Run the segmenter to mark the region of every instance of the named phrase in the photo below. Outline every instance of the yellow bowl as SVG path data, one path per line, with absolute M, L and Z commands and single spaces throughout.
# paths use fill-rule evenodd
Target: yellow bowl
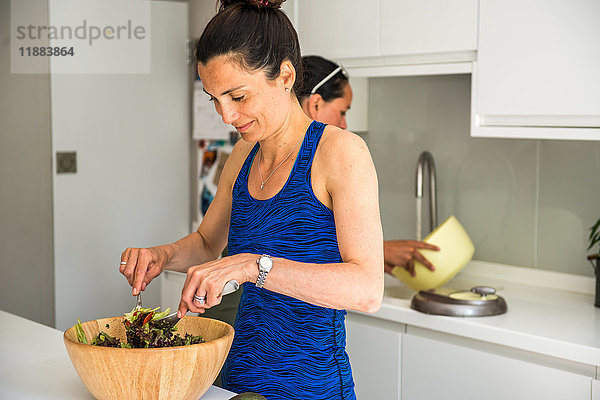
M 207 318 L 186 316 L 177 324 L 178 332 L 182 337 L 187 333 L 203 336 L 205 343 L 175 347 L 139 349 L 115 348 L 102 347 L 79 343 L 74 326 L 65 331 L 63 339 L 70 358 L 81 380 L 96 399 L 182 399 L 197 400 L 210 388 L 223 365 L 232 343 L 234 331 L 230 325 L 223 322 Z M 101 331 L 125 341 L 126 337 L 123 322 L 124 317 L 114 317 L 90 321 L 82 324 L 85 333 L 89 341 Z
M 442 286 L 455 276 L 472 258 L 474 253 L 474 246 L 466 231 L 454 216 L 450 216 L 422 241 L 438 246 L 441 250 L 437 251 L 424 249 L 418 250 L 435 267 L 435 271 L 431 271 L 421 263 L 416 260 L 415 267 L 416 276 L 412 277 L 406 269 L 397 266 L 391 271 L 395 276 L 415 291 L 434 289 Z

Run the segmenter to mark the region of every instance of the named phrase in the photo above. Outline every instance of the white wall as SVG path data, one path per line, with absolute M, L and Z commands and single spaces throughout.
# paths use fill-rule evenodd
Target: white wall
M 600 142 L 473 138 L 469 136 L 470 90 L 470 75 L 370 78 L 369 132 L 366 139 L 372 152 L 379 176 L 381 207 L 385 239 L 415 237 L 415 163 L 422 150 L 431 150 L 437 164 L 439 215 L 440 222 L 453 213 L 462 222 L 475 244 L 475 259 L 514 265 L 533 267 L 591 276 L 594 272 L 586 260 L 588 228 L 599 218 L 600 190 Z
M 212 0 L 189 0 L 189 31 L 190 37 L 197 40 L 203 32 L 205 26 L 216 13 L 217 7 L 217 2 Z

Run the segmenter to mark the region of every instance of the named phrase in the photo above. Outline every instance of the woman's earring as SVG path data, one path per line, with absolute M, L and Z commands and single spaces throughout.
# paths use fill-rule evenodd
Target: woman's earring
M 289 92 L 289 88 L 285 88 L 285 91 L 288 92 Z

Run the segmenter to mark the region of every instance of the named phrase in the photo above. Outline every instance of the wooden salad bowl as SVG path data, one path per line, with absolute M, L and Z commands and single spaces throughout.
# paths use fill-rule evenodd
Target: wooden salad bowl
M 134 349 L 101 347 L 78 342 L 75 326 L 66 330 L 63 336 L 66 349 L 78 375 L 91 394 L 98 399 L 184 399 L 197 400 L 210 388 L 223 365 L 232 343 L 235 330 L 228 324 L 214 319 L 186 316 L 177 324 L 178 332 L 182 337 L 187 333 L 203 336 L 205 343 L 175 347 Z M 125 329 L 123 325 L 124 317 L 112 317 L 82 323 L 88 342 L 101 331 L 126 341 Z

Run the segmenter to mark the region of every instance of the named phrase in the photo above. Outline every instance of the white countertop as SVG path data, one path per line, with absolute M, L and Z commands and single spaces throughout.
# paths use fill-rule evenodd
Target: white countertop
M 494 286 L 509 305 L 507 313 L 497 316 L 464 318 L 429 315 L 410 309 L 410 299 L 416 293 L 393 277 L 386 275 L 386 288 L 382 308 L 375 314 L 360 314 L 464 337 L 530 351 L 588 365 L 600 366 L 600 309 L 594 306 L 594 278 L 514 267 L 497 266 L 480 262 L 473 262 L 446 286 L 459 289 L 468 289 L 477 285 Z
M 0 356 L 2 360 L 0 367 L 0 399 L 22 400 L 45 399 L 67 400 L 94 399 L 78 377 L 69 359 L 63 340 L 63 332 L 0 310 Z M 212 386 L 205 395 L 200 398 L 203 400 L 225 400 L 233 397 L 234 393 Z

